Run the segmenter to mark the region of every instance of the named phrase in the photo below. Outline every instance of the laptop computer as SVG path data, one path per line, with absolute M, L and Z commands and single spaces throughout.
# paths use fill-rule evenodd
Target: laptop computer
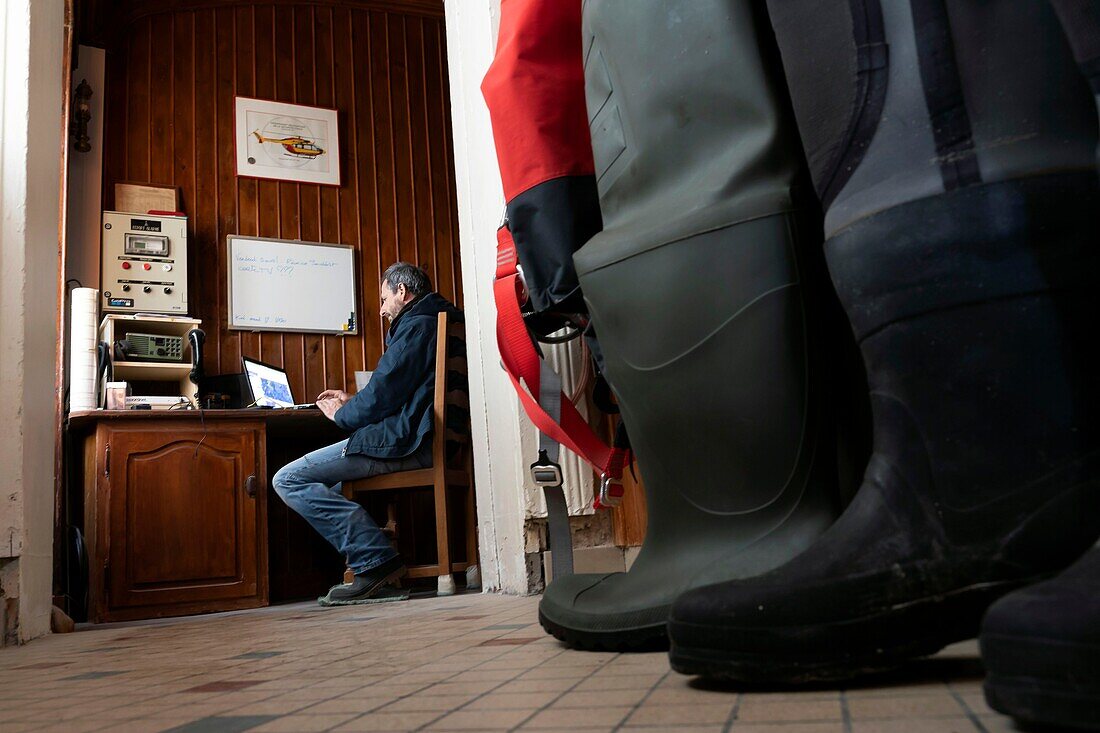
M 314 403 L 295 403 L 287 375 L 284 369 L 245 357 L 242 360 L 246 379 L 251 393 L 252 405 L 259 407 L 298 409 L 314 407 Z

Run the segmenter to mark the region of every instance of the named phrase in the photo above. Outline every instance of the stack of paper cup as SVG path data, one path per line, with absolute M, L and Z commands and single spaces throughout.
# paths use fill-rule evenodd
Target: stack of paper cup
M 96 368 L 97 348 L 97 319 L 99 290 L 92 288 L 75 288 L 71 294 L 70 340 L 70 411 L 94 410 L 97 406 L 98 387 Z

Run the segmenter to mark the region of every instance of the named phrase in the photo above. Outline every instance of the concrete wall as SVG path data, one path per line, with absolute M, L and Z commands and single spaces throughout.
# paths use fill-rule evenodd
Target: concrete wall
M 7 641 L 23 642 L 48 632 L 51 604 L 57 336 L 57 300 L 60 256 L 58 239 L 61 160 L 61 136 L 64 0 L 6 0 L 0 6 L 0 396 L 0 462 L 5 474 L 0 496 L 0 603 Z

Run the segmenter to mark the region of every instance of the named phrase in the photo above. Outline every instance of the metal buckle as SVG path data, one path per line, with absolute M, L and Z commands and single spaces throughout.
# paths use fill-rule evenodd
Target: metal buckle
M 599 509 L 620 506 L 624 492 L 622 488 L 622 480 L 614 478 L 604 472 L 601 476 L 599 494 L 596 500 L 594 508 Z M 620 486 L 619 490 L 613 493 L 611 486 Z
M 530 474 L 533 482 L 540 487 L 557 487 L 563 485 L 563 480 L 562 471 L 560 465 L 552 461 L 550 461 L 545 451 L 539 450 L 538 460 L 530 465 Z

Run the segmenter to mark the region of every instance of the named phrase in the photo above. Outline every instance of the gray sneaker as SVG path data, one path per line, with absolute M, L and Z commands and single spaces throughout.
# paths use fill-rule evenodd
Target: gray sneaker
M 395 594 L 388 584 L 407 574 L 407 569 L 400 557 L 396 556 L 365 572 L 356 574 L 351 583 L 337 585 L 331 588 L 326 596 L 320 597 L 318 601 L 322 606 L 341 605 L 388 600 L 402 600 L 408 598 L 408 591 L 399 591 Z

